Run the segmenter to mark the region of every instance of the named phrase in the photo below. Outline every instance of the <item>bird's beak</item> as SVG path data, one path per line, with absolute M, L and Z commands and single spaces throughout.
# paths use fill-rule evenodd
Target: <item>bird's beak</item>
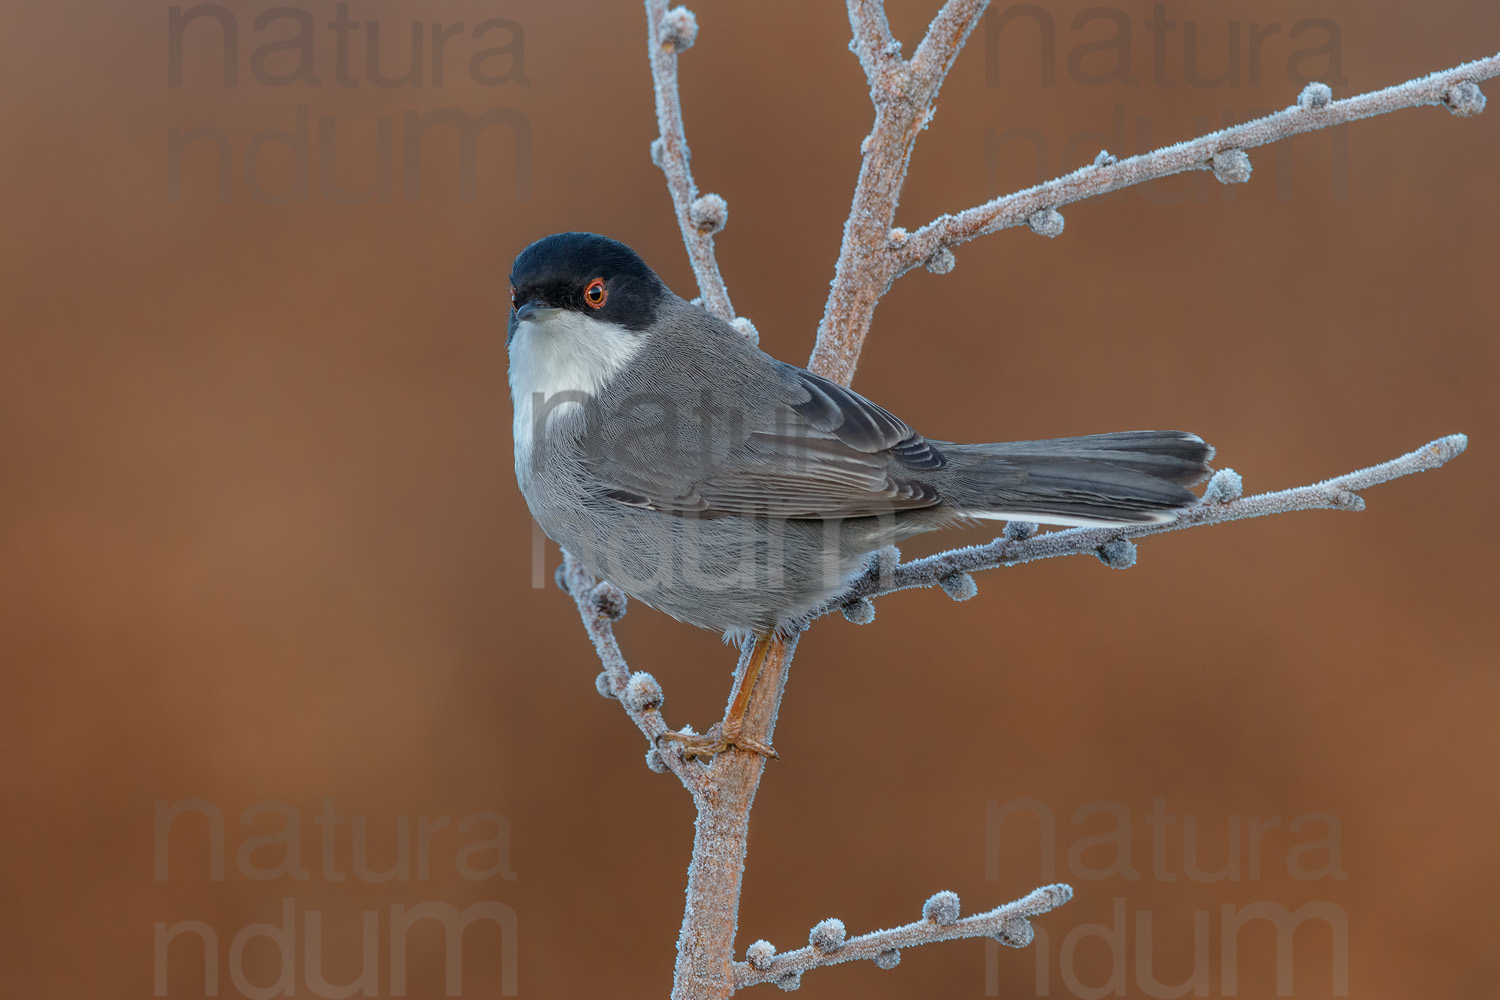
M 545 321 L 561 311 L 557 308 L 547 307 L 534 301 L 528 301 L 516 310 L 516 318 L 519 323 L 528 320 Z

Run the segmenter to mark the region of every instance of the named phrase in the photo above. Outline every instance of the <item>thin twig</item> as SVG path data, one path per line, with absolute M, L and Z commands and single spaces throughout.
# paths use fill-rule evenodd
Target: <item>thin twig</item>
M 1466 449 L 1467 436 L 1457 434 L 1438 439 L 1399 458 L 1311 485 L 1221 502 L 1209 500 L 1183 510 L 1173 521 L 1129 527 L 1074 528 L 1021 538 L 1001 537 L 988 544 L 957 549 L 887 568 L 884 577 L 873 570 L 840 599 L 840 603 L 877 597 L 904 590 L 951 583 L 958 575 L 1061 556 L 1100 553 L 1105 547 L 1122 540 L 1244 519 L 1315 509 L 1363 510 L 1365 501 L 1355 492 L 1401 477 L 1440 467 Z M 1104 552 L 1101 557 L 1118 565 L 1125 553 Z M 825 614 L 838 608 L 833 604 L 817 614 Z M 971 597 L 972 589 L 959 592 Z
M 690 152 L 685 135 L 678 81 L 678 60 L 681 34 L 668 31 L 668 0 L 646 0 L 649 49 L 660 138 L 653 151 L 666 177 L 682 235 L 705 308 L 727 322 L 735 318 L 727 287 L 720 273 L 714 250 L 713 232 L 700 229 L 692 217 L 692 206 L 699 196 L 690 168 Z
M 785 985 L 793 987 L 795 979 L 808 969 L 858 960 L 876 960 L 888 969 L 898 962 L 900 949 L 964 938 L 995 937 L 1012 946 L 1024 946 L 1031 941 L 1033 932 L 1028 923 L 1029 918 L 1048 912 L 1071 900 L 1074 891 L 1067 884 L 1054 884 L 1034 890 L 1025 897 L 969 917 L 948 920 L 936 915 L 888 930 L 872 932 L 845 940 L 833 947 L 812 944 L 756 962 L 746 961 L 733 963 L 733 975 L 736 988 L 762 983 L 789 980 Z M 952 898 L 955 911 L 958 897 L 944 893 Z
M 1212 168 L 1215 155 L 1258 147 L 1299 134 L 1413 107 L 1445 104 L 1454 87 L 1500 76 L 1500 53 L 1391 87 L 1318 106 L 1298 104 L 1277 113 L 1127 159 L 1086 166 L 1061 177 L 955 214 L 941 216 L 911 234 L 893 253 L 896 276 L 921 265 L 949 247 L 986 234 L 1027 223 L 1036 213 L 1190 170 Z M 1467 108 L 1456 108 L 1461 114 L 1475 113 Z
M 650 748 L 656 749 L 662 736 L 670 730 L 660 712 L 662 697 L 642 699 L 639 694 L 642 685 L 655 685 L 659 696 L 660 685 L 648 675 L 636 675 L 629 669 L 613 631 L 612 623 L 624 614 L 625 596 L 611 584 L 600 581 L 570 554 L 565 552 L 559 578 L 573 599 L 603 668 L 601 694 L 606 687 L 611 696 L 619 700 L 626 713 L 646 737 Z M 662 761 L 695 796 L 704 790 L 707 780 L 707 768 L 670 749 L 656 750 Z

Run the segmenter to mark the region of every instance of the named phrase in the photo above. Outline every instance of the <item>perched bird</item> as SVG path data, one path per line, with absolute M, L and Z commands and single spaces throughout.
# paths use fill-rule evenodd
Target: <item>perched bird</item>
M 910 536 L 978 518 L 1066 525 L 1125 525 L 1164 521 L 1197 499 L 1186 487 L 1205 478 L 1213 451 L 1200 437 L 1182 431 L 1135 431 L 1025 442 L 964 444 L 926 439 L 893 414 L 849 389 L 764 353 L 732 326 L 674 294 L 630 247 L 599 234 L 559 233 L 537 241 L 517 255 L 510 277 L 512 300 L 507 339 L 517 482 L 543 531 L 592 571 L 648 605 L 693 624 L 766 645 L 836 598 L 867 568 L 872 553 Z M 693 753 L 713 753 L 731 744 L 770 754 L 768 746 L 748 746 L 732 716 L 708 736 L 681 736 Z M 740 681 L 745 704 L 761 662 L 757 658 Z

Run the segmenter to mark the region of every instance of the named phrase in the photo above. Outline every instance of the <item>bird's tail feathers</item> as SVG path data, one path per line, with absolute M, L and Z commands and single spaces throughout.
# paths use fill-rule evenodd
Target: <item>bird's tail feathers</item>
M 1173 511 L 1195 503 L 1197 498 L 1187 487 L 1209 475 L 1213 449 L 1197 435 L 1180 431 L 1132 431 L 1058 439 L 974 445 L 942 444 L 942 451 L 952 461 L 951 483 L 944 491 L 951 507 L 967 518 L 1027 521 L 1064 525 L 1130 525 L 1171 520 Z

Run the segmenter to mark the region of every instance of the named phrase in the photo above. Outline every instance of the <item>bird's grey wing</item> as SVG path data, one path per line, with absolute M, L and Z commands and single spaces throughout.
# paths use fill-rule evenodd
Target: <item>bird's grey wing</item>
M 732 404 L 711 416 L 681 423 L 670 446 L 638 447 L 628 456 L 618 447 L 597 451 L 589 471 L 610 486 L 605 496 L 616 502 L 688 516 L 711 517 L 730 515 L 817 519 L 872 515 L 933 506 L 942 499 L 927 475 L 947 464 L 941 452 L 897 417 L 853 391 L 791 365 L 775 362 L 758 391 L 735 393 L 733 399 L 755 400 L 753 406 Z M 617 445 L 627 435 L 615 435 Z

